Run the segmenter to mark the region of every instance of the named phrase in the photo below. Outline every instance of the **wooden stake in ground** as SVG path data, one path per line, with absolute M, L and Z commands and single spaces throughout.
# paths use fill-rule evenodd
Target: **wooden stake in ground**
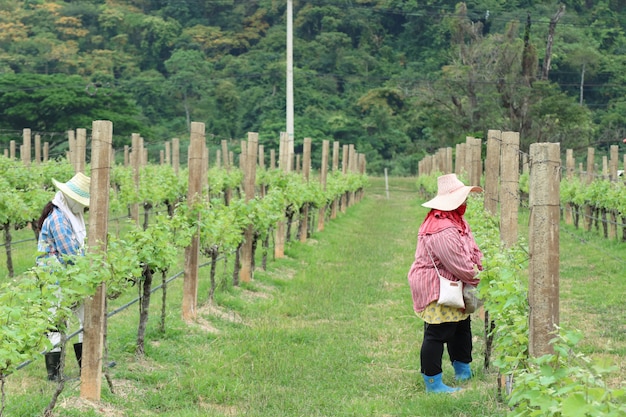
M 281 220 L 277 222 L 276 226 L 274 242 L 275 242 L 274 252 L 275 258 L 284 258 L 285 256 L 284 252 L 286 237 L 286 222 L 284 216 Z M 285 132 L 281 132 L 280 136 L 279 153 L 279 169 L 286 173 L 289 172 L 289 156 L 288 147 L 289 135 Z
M 141 156 L 140 135 L 137 133 L 132 133 L 131 138 L 131 143 L 132 147 L 130 155 L 130 161 L 132 168 L 134 186 L 137 194 L 139 190 L 140 176 Z M 139 225 L 139 202 L 137 201 L 130 204 L 130 212 L 132 220 L 134 221 L 136 225 Z
M 573 154 L 573 149 L 566 149 L 566 178 L 569 180 L 573 179 L 574 175 L 575 162 Z M 566 224 L 573 224 L 573 208 L 572 204 L 568 202 L 565 207 L 564 212 L 564 219 Z
M 536 143 L 530 145 L 530 160 L 531 164 L 529 181 L 530 189 L 529 201 L 530 209 L 529 240 L 530 257 L 529 268 L 529 303 L 530 307 L 529 330 L 529 351 L 532 356 L 537 357 L 554 352 L 550 343 L 559 321 L 559 258 L 560 182 L 560 147 L 558 143 Z
M 75 172 L 76 172 L 75 166 L 76 144 L 75 131 L 73 130 L 69 130 L 68 132 L 67 130 L 68 138 L 68 145 L 67 158 L 70 163 L 74 168 Z
M 180 166 L 180 143 L 179 138 L 173 138 L 171 142 L 172 151 L 172 165 L 174 169 L 175 174 L 178 175 Z
M 478 138 L 472 138 L 469 142 L 469 152 L 471 155 L 471 169 L 469 172 L 470 179 L 470 183 L 476 185 L 480 185 L 480 182 L 483 170 L 482 161 L 482 140 Z
M 25 128 L 23 131 L 23 144 L 21 148 L 21 158 L 22 162 L 25 167 L 30 167 L 31 163 L 31 129 Z
M 467 150 L 466 143 L 460 143 L 456 145 L 455 169 L 455 174 L 459 177 L 467 173 L 466 162 L 466 152 Z
M 338 171 L 339 165 L 339 149 L 340 145 L 338 141 L 333 141 L 332 167 L 332 171 L 334 172 Z M 337 216 L 337 212 L 339 204 L 340 197 L 336 196 L 331 204 L 331 211 L 330 218 L 334 220 Z
M 204 155 L 205 127 L 204 123 L 192 122 L 191 126 L 190 143 L 188 155 L 189 176 L 188 193 L 188 203 L 190 207 L 199 202 L 201 198 L 202 186 L 202 179 Z M 185 250 L 185 263 L 183 288 L 182 315 L 184 320 L 189 321 L 195 319 L 197 312 L 197 301 L 199 262 L 199 231 L 196 231 L 189 246 Z M 197 222 L 201 221 L 198 214 Z
M 497 214 L 498 204 L 498 187 L 500 175 L 501 141 L 502 141 L 501 136 L 502 132 L 499 130 L 489 130 L 488 133 L 486 158 L 485 167 L 484 207 L 490 214 L 495 215 Z
M 517 243 L 518 237 L 518 211 L 520 202 L 519 191 L 519 132 L 502 132 L 501 164 L 500 205 L 500 216 L 501 220 L 500 227 L 500 236 L 502 241 L 506 247 L 510 247 Z
M 302 174 L 305 182 L 308 184 L 310 176 L 311 158 L 311 138 L 304 138 L 303 149 Z M 300 214 L 299 234 L 300 242 L 306 242 L 307 238 L 308 228 L 308 223 L 309 203 L 305 202 L 301 209 Z
M 34 152 L 35 150 L 35 164 L 38 165 L 41 163 L 41 136 L 37 134 L 35 136 L 35 147 Z
M 110 180 L 112 140 L 112 121 L 94 121 L 92 125 L 92 146 L 91 169 L 90 202 L 90 210 L 88 232 L 88 251 L 93 252 L 107 252 L 107 242 Z M 103 282 L 98 288 L 94 296 L 85 300 L 84 330 L 83 343 L 80 394 L 81 398 L 96 401 L 100 401 L 101 391 L 103 349 L 106 318 L 106 286 Z
M 592 147 L 587 147 L 587 158 L 585 184 L 590 185 L 595 178 L 595 149 Z M 583 229 L 590 232 L 593 221 L 592 212 L 592 207 L 588 204 L 584 204 L 584 210 Z
M 320 182 L 322 190 L 326 192 L 327 174 L 328 170 L 329 150 L 329 140 L 323 140 L 322 145 L 322 157 L 320 171 Z M 323 231 L 324 227 L 325 216 L 326 210 L 326 205 L 322 205 L 319 209 L 317 231 Z
M 243 183 L 246 203 L 254 199 L 255 195 L 256 170 L 258 146 L 258 133 L 252 132 L 248 132 L 247 150 L 245 160 Z M 253 258 L 254 228 L 254 224 L 249 224 L 244 232 L 244 240 L 241 249 L 241 268 L 239 272 L 239 277 L 241 282 L 251 282 L 253 275 L 253 268 L 252 270 Z
M 348 174 L 349 164 L 349 145 L 343 145 L 342 150 L 342 161 L 341 159 L 342 172 L 344 176 Z M 340 206 L 340 210 L 343 214 L 346 212 L 348 200 L 348 192 L 344 192 L 341 197 Z
M 86 153 L 87 133 L 85 128 L 76 129 L 76 145 L 75 164 L 75 168 L 76 172 L 85 173 L 86 159 Z

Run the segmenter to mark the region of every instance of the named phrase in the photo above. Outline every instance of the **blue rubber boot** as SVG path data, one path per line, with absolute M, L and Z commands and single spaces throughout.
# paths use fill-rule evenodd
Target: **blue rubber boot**
M 427 393 L 451 393 L 455 392 L 460 391 L 460 388 L 456 388 L 450 387 L 446 385 L 442 382 L 442 373 L 433 376 L 429 376 L 422 374 L 424 380 Z
M 457 361 L 454 361 L 452 364 L 455 371 L 455 379 L 458 381 L 464 381 L 469 379 L 472 377 L 472 373 L 470 368 L 470 364 Z

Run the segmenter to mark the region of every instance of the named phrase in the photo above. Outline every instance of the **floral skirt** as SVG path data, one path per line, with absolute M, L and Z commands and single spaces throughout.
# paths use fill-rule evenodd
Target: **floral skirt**
M 462 309 L 440 305 L 437 304 L 437 301 L 433 301 L 422 311 L 415 314 L 427 323 L 432 324 L 439 324 L 449 322 L 456 322 L 464 320 L 470 315 L 465 313 L 464 313 Z

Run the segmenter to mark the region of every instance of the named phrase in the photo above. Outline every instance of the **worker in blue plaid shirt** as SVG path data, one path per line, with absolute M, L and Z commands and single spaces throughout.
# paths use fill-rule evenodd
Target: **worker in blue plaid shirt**
M 84 255 L 84 245 L 86 234 L 86 229 L 83 215 L 90 202 L 90 178 L 81 173 L 78 173 L 66 183 L 61 183 L 53 179 L 53 183 L 58 190 L 53 199 L 44 208 L 41 216 L 36 225 L 39 231 L 38 240 L 38 251 L 42 253 L 37 258 L 37 266 L 65 265 L 68 261 L 67 256 L 72 255 Z M 58 380 L 61 351 L 60 343 L 62 334 L 56 329 L 52 329 L 47 335 L 54 348 L 45 354 L 46 366 L 49 380 Z M 80 367 L 82 354 L 82 331 L 79 335 L 79 342 L 74 344 L 74 348 Z M 84 317 L 84 308 L 82 304 L 73 310 L 82 328 Z M 52 309 L 50 313 L 55 314 L 56 309 Z

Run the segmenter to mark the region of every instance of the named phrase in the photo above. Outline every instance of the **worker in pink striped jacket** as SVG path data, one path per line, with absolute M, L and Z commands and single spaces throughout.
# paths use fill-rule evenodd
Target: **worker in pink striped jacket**
M 446 385 L 442 379 L 442 358 L 445 343 L 455 372 L 455 379 L 459 382 L 471 378 L 472 340 L 470 316 L 462 309 L 438 304 L 439 294 L 439 274 L 450 280 L 476 285 L 480 282 L 476 276 L 482 268 L 481 260 L 482 254 L 473 237 L 468 223 L 464 218 L 467 198 L 470 192 L 482 192 L 479 186 L 465 186 L 454 173 L 438 177 L 438 191 L 436 197 L 421 205 L 431 209 L 419 229 L 415 259 L 408 273 L 408 280 L 412 295 L 414 311 L 424 322 L 424 334 L 420 354 L 421 371 L 427 392 L 444 393 L 454 392 L 460 390 Z

